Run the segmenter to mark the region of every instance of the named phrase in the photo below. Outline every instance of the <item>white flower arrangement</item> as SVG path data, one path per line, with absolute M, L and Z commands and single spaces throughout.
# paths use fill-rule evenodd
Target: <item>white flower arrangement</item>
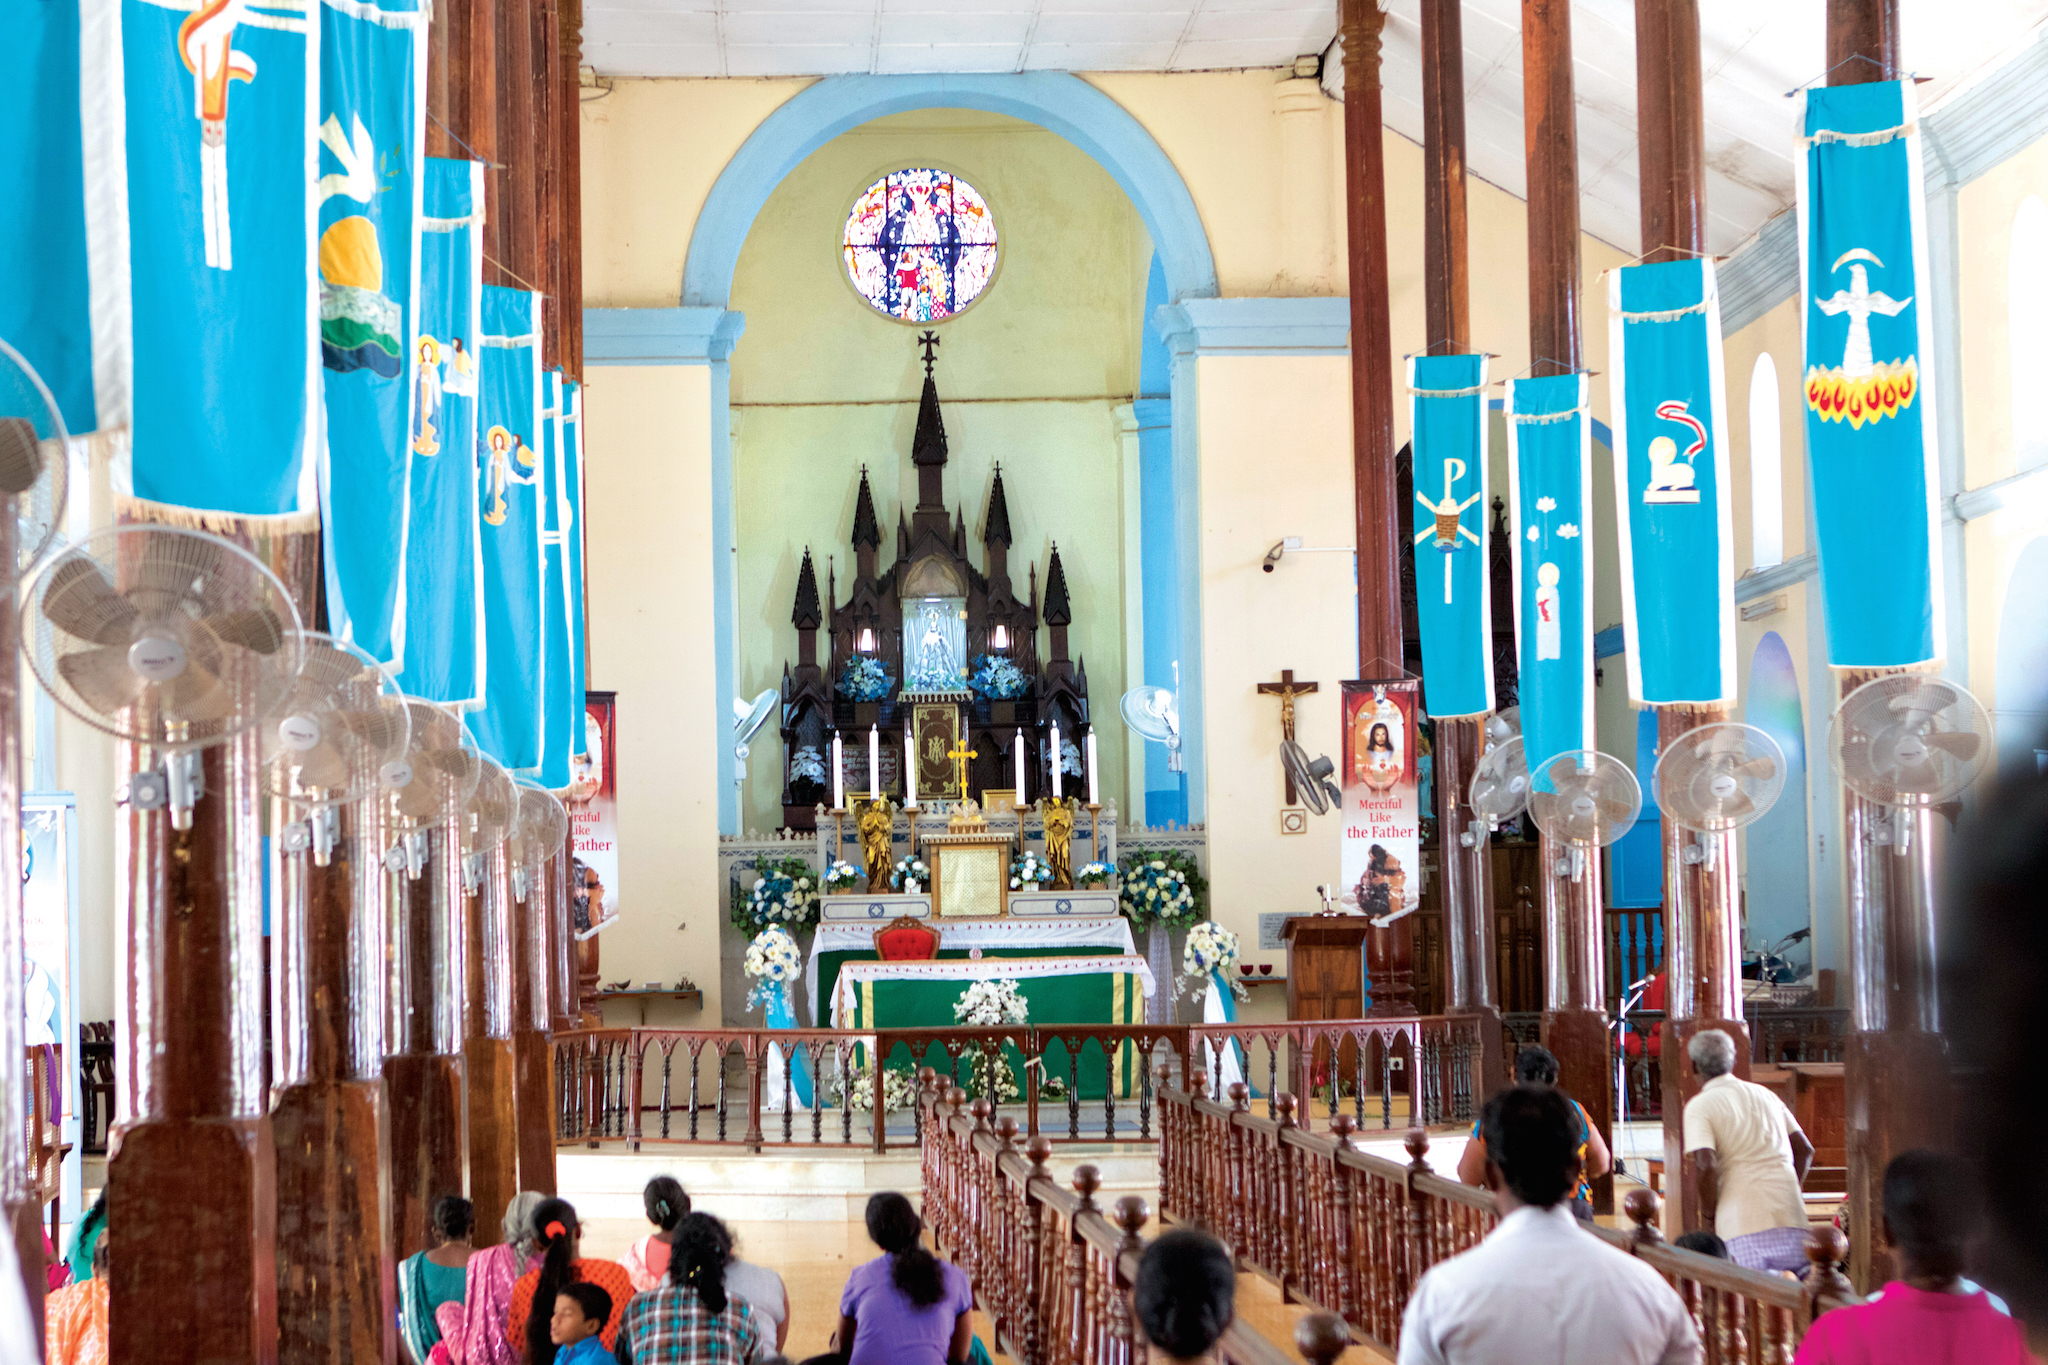
M 842 860 L 834 859 L 828 865 L 822 879 L 826 894 L 835 894 L 857 890 L 865 876 L 859 868 Z
M 1086 864 L 1075 872 L 1073 879 L 1076 887 L 1083 888 L 1107 887 L 1116 878 L 1116 870 L 1112 865 L 1098 861 Z
M 1160 923 L 1172 928 L 1192 923 L 1200 912 L 1195 889 L 1188 875 L 1192 862 L 1177 867 L 1176 862 L 1185 862 L 1185 854 L 1172 858 L 1135 859 L 1126 863 L 1121 874 L 1120 907 L 1136 929 L 1145 929 Z
M 1011 863 L 1009 889 L 1035 889 L 1050 882 L 1053 876 L 1052 866 L 1035 852 L 1028 851 Z
M 891 886 L 904 894 L 920 894 L 930 886 L 931 880 L 929 868 L 923 860 L 915 858 L 907 858 L 896 861 L 891 877 Z
M 1211 921 L 1201 921 L 1189 929 L 1183 952 L 1183 973 L 1190 996 L 1199 996 L 1210 982 L 1213 973 L 1221 972 L 1228 989 L 1241 998 L 1246 995 L 1241 984 L 1230 978 L 1230 972 L 1239 957 L 1239 940 L 1235 933 Z
M 825 785 L 828 780 L 825 760 L 820 750 L 814 746 L 802 746 L 790 758 L 790 776 L 796 780 L 807 780 Z
M 1026 1024 L 1029 1019 L 1028 1001 L 1020 994 L 1019 982 L 1014 979 L 992 979 L 973 982 L 956 1001 L 954 1011 L 956 1022 L 965 1025 L 984 1027 Z
M 771 924 L 752 940 L 746 951 L 743 965 L 745 973 L 757 983 L 750 992 L 747 1001 L 748 1009 L 761 1008 L 802 971 L 802 955 L 793 937 L 781 927 Z
M 757 868 L 757 875 L 744 897 L 735 901 L 733 921 L 736 927 L 750 933 L 772 924 L 807 925 L 816 922 L 820 892 L 819 878 L 802 858 L 788 857 L 763 861 Z
M 873 1108 L 873 1074 L 871 1068 L 865 1065 L 852 1068 L 842 1076 L 839 1099 L 842 1105 L 856 1112 L 870 1112 Z M 886 1112 L 892 1113 L 910 1110 L 916 1104 L 917 1088 L 914 1076 L 904 1069 L 885 1067 L 883 1075 L 883 1101 Z

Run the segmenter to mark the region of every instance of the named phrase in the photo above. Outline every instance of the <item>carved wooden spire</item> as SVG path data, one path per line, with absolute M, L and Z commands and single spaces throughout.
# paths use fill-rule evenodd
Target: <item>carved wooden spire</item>
M 985 523 L 984 544 L 992 548 L 998 541 L 1006 549 L 1014 543 L 1012 535 L 1001 469 L 999 461 L 995 466 Z
M 801 563 L 793 613 L 793 623 L 799 631 L 816 630 L 822 623 L 822 610 L 811 550 L 806 546 Z
M 1063 628 L 1071 623 L 1071 610 L 1068 587 L 1056 543 L 1053 544 L 1050 557 L 1043 620 L 1050 626 Z M 1055 648 L 1056 656 L 1064 657 L 1064 650 Z
M 868 475 L 867 467 L 862 465 L 852 537 L 853 543 L 857 546 L 878 547 L 880 543 L 880 532 Z

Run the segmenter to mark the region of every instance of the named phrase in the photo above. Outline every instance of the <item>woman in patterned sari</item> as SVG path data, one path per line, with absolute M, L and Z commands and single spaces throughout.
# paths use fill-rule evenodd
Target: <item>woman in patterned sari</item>
M 443 1336 L 452 1365 L 520 1365 L 523 1349 L 508 1339 L 508 1324 L 513 1288 L 533 1262 L 538 1252 L 538 1236 L 530 1218 L 545 1196 L 528 1190 L 515 1196 L 506 1209 L 502 1225 L 503 1243 L 478 1251 L 467 1263 L 463 1316 L 459 1332 L 450 1333 L 444 1321 Z

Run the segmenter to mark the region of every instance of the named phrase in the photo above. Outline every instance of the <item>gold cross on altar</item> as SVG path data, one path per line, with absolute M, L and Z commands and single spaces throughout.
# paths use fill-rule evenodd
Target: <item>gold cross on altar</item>
M 967 770 L 968 760 L 978 756 L 978 751 L 968 748 L 964 736 L 956 738 L 956 743 L 946 756 L 955 764 L 960 795 L 963 800 L 969 797 Z

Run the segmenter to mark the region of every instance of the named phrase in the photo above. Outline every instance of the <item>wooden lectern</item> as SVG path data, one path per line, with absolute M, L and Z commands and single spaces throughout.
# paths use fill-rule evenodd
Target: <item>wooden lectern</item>
M 1296 1020 L 1361 1018 L 1364 1012 L 1363 949 L 1371 924 L 1365 916 L 1314 915 L 1289 918 L 1281 930 L 1288 949 L 1287 980 L 1287 1016 Z

